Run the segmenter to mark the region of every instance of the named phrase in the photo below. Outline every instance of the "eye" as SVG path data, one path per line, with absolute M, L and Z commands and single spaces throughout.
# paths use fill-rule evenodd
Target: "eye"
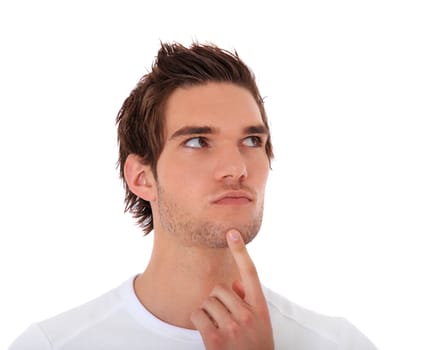
M 243 144 L 248 147 L 261 147 L 262 145 L 262 141 L 261 137 L 257 136 L 248 136 L 250 137 L 246 137 L 243 141 Z
M 208 146 L 208 143 L 206 138 L 202 137 L 194 137 L 185 141 L 184 146 L 190 148 L 203 148 Z

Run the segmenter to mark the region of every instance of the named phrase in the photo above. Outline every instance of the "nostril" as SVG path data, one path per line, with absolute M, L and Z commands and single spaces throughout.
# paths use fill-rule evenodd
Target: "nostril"
M 242 167 L 233 167 L 225 168 L 223 169 L 221 178 L 226 179 L 242 180 L 247 177 L 247 171 L 245 166 Z
M 215 176 L 218 180 L 233 179 L 236 181 L 247 177 L 247 167 L 246 162 L 240 149 L 235 148 L 227 147 L 223 149 L 222 154 L 218 155 L 215 166 Z

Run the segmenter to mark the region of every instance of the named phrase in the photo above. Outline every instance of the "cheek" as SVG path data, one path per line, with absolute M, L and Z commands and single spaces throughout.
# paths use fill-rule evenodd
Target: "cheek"
M 260 158 L 259 158 L 249 162 L 248 170 L 250 177 L 254 178 L 255 186 L 256 186 L 264 191 L 265 186 L 267 181 L 270 169 L 269 160 L 268 162 L 267 157 L 262 157 Z
M 184 199 L 196 196 L 203 189 L 207 187 L 207 182 L 209 178 L 208 173 L 208 167 L 204 167 L 201 163 L 197 164 L 191 164 L 178 158 L 177 160 L 168 162 L 161 162 L 157 170 L 159 186 L 170 193 L 174 193 L 180 196 L 184 197 Z

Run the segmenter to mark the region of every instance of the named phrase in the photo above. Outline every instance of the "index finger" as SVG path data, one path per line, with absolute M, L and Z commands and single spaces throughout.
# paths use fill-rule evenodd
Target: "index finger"
M 238 267 L 245 293 L 245 301 L 252 305 L 256 305 L 260 304 L 264 297 L 257 271 L 255 266 L 250 256 L 247 251 L 245 244 L 240 233 L 236 230 L 230 230 L 227 234 L 227 242 L 234 259 Z

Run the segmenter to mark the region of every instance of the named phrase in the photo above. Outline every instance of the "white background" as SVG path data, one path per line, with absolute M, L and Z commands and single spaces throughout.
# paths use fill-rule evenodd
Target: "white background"
M 139 78 L 150 68 L 161 39 L 189 44 L 192 40 L 211 41 L 227 49 L 235 48 L 256 73 L 271 122 L 276 158 L 267 189 L 265 220 L 261 234 L 249 247 L 264 283 L 301 305 L 326 314 L 346 316 L 382 349 L 430 349 L 429 255 L 430 211 L 430 106 L 430 14 L 423 1 L 298 1 L 285 2 L 265 1 L 253 4 L 247 1 L 134 1 L 2 1 L 0 7 L 0 168 L 0 249 L 1 289 L 0 308 L 0 349 L 5 347 L 32 322 L 44 319 L 95 297 L 144 269 L 152 245 L 152 236 L 143 237 L 131 218 L 123 213 L 123 193 L 116 169 L 116 112 Z

